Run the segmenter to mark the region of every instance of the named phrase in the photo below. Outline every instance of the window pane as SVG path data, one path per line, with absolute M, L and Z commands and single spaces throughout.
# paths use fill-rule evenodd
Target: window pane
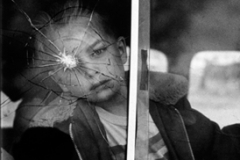
M 200 111 L 208 117 L 213 120 L 217 122 L 222 127 L 226 125 L 236 123 L 240 121 L 239 112 L 240 114 L 240 52 L 228 51 L 230 52 L 223 51 L 219 52 L 205 51 L 197 54 L 193 59 L 191 63 L 190 74 L 190 79 L 189 100 L 193 107 Z

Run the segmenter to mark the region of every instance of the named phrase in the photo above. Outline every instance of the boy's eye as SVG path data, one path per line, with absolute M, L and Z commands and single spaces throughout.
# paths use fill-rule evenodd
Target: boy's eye
M 102 48 L 97 50 L 94 50 L 91 55 L 92 57 L 99 56 L 106 51 L 107 47 Z

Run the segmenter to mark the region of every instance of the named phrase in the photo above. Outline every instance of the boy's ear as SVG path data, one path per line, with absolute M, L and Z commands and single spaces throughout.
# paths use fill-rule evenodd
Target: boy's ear
M 123 63 L 124 64 L 125 64 L 127 60 L 127 56 L 126 47 L 125 38 L 123 37 L 119 37 L 117 41 L 117 45 L 121 58 L 121 59 Z
M 67 86 L 60 83 L 59 82 L 56 77 L 57 76 L 53 76 L 53 71 L 49 71 L 48 74 L 55 83 L 60 86 L 60 88 L 64 91 L 62 92 L 67 92 L 70 90 L 66 87 Z

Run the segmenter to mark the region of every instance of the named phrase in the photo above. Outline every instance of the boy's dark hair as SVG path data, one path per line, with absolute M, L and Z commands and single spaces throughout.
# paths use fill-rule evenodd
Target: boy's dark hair
M 45 18 L 42 17 L 38 18 L 36 26 L 42 31 L 47 30 L 50 25 L 54 24 L 59 25 L 66 25 L 72 22 L 78 18 L 84 16 L 89 17 L 90 21 L 93 14 L 97 14 L 101 27 L 105 33 L 112 37 L 116 38 L 120 36 L 129 37 L 130 31 L 130 7 L 129 3 L 124 2 L 120 2 L 113 0 L 69 0 L 62 7 L 58 7 L 58 9 L 52 9 L 56 11 L 53 11 L 48 14 L 44 14 Z

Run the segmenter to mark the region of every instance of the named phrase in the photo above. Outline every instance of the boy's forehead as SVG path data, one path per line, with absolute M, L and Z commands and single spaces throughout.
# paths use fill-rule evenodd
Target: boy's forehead
M 66 39 L 70 39 L 70 38 L 82 40 L 87 38 L 87 39 L 91 40 L 92 39 L 96 39 L 100 38 L 97 33 L 98 33 L 102 34 L 98 28 L 92 27 L 92 21 L 90 24 L 85 18 L 84 21 L 80 21 L 79 23 L 70 23 L 68 24 L 64 27 L 60 28 L 59 33 L 59 35 L 62 40 Z
M 100 24 L 94 21 L 94 19 L 93 18 L 90 22 L 90 19 L 86 17 L 80 17 L 82 18 L 78 18 L 76 21 L 69 23 L 62 27 L 56 30 L 57 34 L 55 34 L 54 39 L 55 43 L 59 44 L 60 45 L 64 45 L 64 47 L 71 48 L 75 46 L 80 44 L 91 45 L 98 41 L 104 40 L 106 36 L 101 30 L 101 26 L 99 26 Z

